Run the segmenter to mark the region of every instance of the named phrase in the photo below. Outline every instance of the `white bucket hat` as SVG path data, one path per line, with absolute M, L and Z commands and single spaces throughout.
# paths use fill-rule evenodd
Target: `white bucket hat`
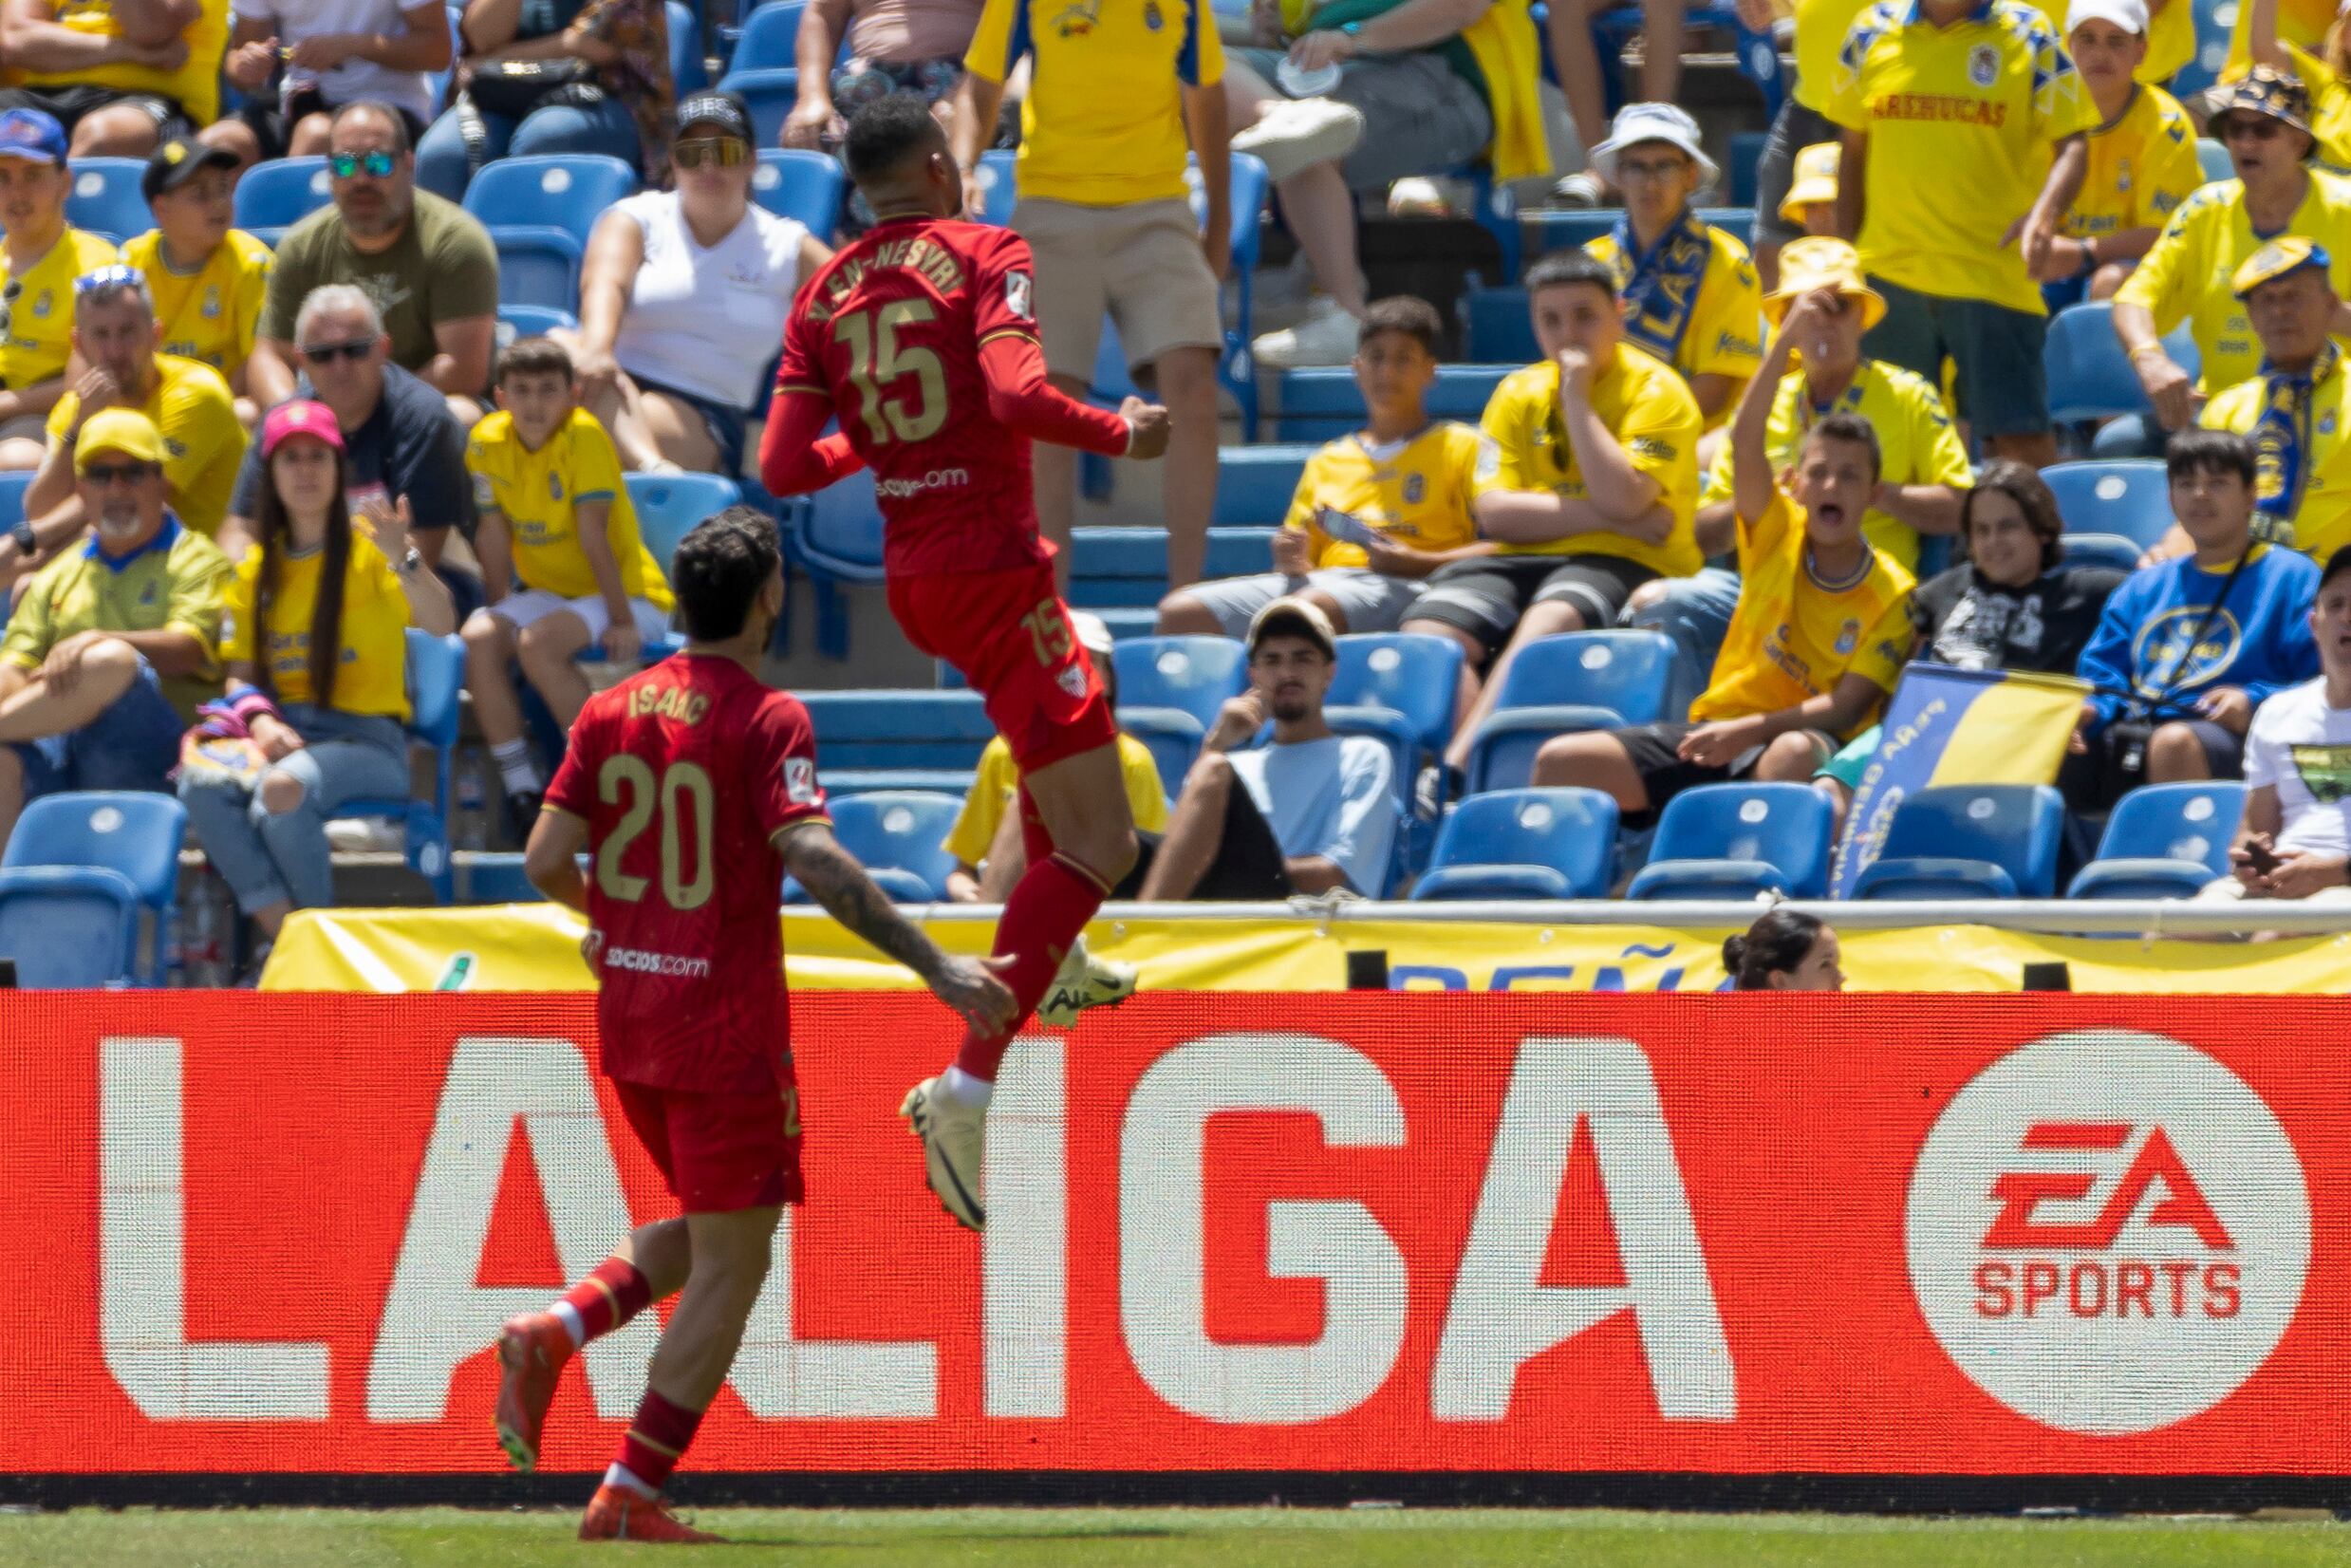
M 1625 105 L 1614 118 L 1609 139 L 1591 150 L 1591 163 L 1612 184 L 1616 183 L 1615 164 L 1618 152 L 1641 142 L 1661 141 L 1681 149 L 1692 159 L 1700 173 L 1700 188 L 1715 184 L 1720 169 L 1703 149 L 1699 128 L 1692 117 L 1676 105 L 1660 103 L 1637 103 Z
M 2149 11 L 2143 0 L 2071 0 L 2066 16 L 2067 34 L 2088 20 L 2103 20 L 2130 34 L 2145 36 L 2149 28 Z

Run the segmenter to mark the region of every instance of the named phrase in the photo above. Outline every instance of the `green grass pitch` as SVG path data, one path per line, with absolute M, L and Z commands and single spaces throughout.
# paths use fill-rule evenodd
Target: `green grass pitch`
M 2198 1520 L 1937 1520 L 1513 1510 L 997 1509 L 874 1512 L 714 1509 L 696 1518 L 738 1544 L 687 1559 L 733 1568 L 768 1564 L 844 1568 L 2342 1568 L 2351 1561 L 2351 1525 Z M 0 1516 L 0 1568 L 521 1568 L 670 1559 L 660 1548 L 584 1545 L 571 1540 L 577 1515 L 546 1511 L 271 1509 L 217 1512 L 101 1511 Z

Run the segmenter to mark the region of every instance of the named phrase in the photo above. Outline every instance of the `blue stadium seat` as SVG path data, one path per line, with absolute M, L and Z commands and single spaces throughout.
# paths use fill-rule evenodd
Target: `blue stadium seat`
M 805 7 L 801 0 L 772 0 L 750 13 L 718 87 L 741 95 L 750 108 L 760 146 L 774 145 L 797 95 L 796 35 Z
M 1755 209 L 1758 201 L 1759 171 L 1760 159 L 1768 139 L 1768 132 L 1741 131 L 1730 136 L 1726 165 L 1728 181 L 1727 195 L 1730 205 L 1736 208 Z
M 2070 306 L 2049 320 L 2043 352 L 2047 395 L 2052 421 L 2062 424 L 2153 412 L 2111 325 L 2112 303 L 2101 301 Z M 2163 340 L 2166 352 L 2192 377 L 2198 372 L 2201 357 L 2184 322 Z
M 2062 564 L 2066 567 L 2093 567 L 2128 571 L 2135 570 L 2143 552 L 2133 541 L 2118 535 L 2100 533 L 2067 533 L 2061 538 Z M 1922 582 L 1933 574 L 1923 570 L 1917 575 Z
M 1313 445 L 1271 443 L 1252 446 L 1228 446 L 1220 450 L 1217 488 L 1211 521 L 1213 526 L 1277 526 L 1283 523 L 1306 463 L 1316 450 Z M 1250 570 L 1269 569 L 1270 558 Z
M 1279 406 L 1275 420 L 1278 440 L 1319 443 L 1343 437 L 1361 427 L 1367 412 L 1351 368 L 1331 367 L 1287 371 L 1279 379 Z M 1476 424 L 1496 386 L 1521 366 L 1514 364 L 1448 364 L 1441 366 L 1427 399 L 1429 415 Z
M 665 0 L 664 8 L 669 34 L 669 52 L 675 90 L 681 97 L 707 85 L 708 80 L 699 23 L 694 9 L 680 0 Z
M 1935 901 L 2052 897 L 2065 813 L 2059 792 L 2047 785 L 1953 785 L 1926 788 L 1903 800 L 1896 809 L 1879 858 L 1861 872 L 1853 896 L 1859 899 Z
M 740 486 L 721 476 L 697 473 L 667 475 L 630 473 L 625 478 L 644 544 L 667 575 L 677 546 L 695 525 L 717 512 L 741 501 Z
M 24 496 L 34 475 L 29 471 L 0 472 L 0 531 L 11 530 L 25 520 Z
M 1651 900 L 1744 900 L 1767 891 L 1794 898 L 1824 897 L 1834 835 L 1834 814 L 1826 796 L 1807 786 L 1790 783 L 1730 784 L 1694 787 L 1671 798 L 1660 815 L 1648 864 L 1632 879 L 1626 897 Z
M 752 187 L 753 200 L 770 213 L 799 221 L 819 240 L 830 243 L 839 227 L 848 181 L 840 162 L 826 154 L 801 149 L 766 148 L 760 151 Z
M 942 847 L 961 807 L 961 796 L 938 792 L 891 790 L 868 793 L 832 801 L 829 807 L 834 835 L 894 902 L 935 903 L 946 898 L 945 879 L 956 868 L 956 859 Z M 796 880 L 788 876 L 782 886 L 782 903 L 806 905 L 815 900 Z
M 1070 604 L 1104 614 L 1117 631 L 1123 621 L 1108 612 L 1140 610 L 1140 628 L 1147 633 L 1155 620 L 1155 607 L 1166 592 L 1166 538 L 1163 529 L 1123 526 L 1083 526 L 1072 531 Z M 1203 574 L 1207 580 L 1271 570 L 1270 527 L 1211 527 L 1207 536 Z
M 2216 83 L 2228 58 L 2236 8 L 2207 4 L 2191 7 L 2195 31 L 2195 54 L 2173 77 L 2168 90 L 2184 101 L 2206 91 Z M 2224 159 L 2223 168 L 2216 174 L 2209 162 L 2205 166 L 2208 180 L 2233 177 Z
M 324 157 L 289 157 L 256 164 L 239 177 L 232 202 L 234 225 L 273 247 L 285 232 L 331 200 L 331 189 Z
M 412 745 L 424 746 L 433 756 L 434 781 L 430 799 L 372 799 L 349 801 L 338 811 L 342 818 L 389 818 L 403 824 L 407 864 L 430 884 L 439 903 L 450 904 L 455 892 L 449 833 L 454 753 L 458 737 L 461 694 L 465 676 L 465 649 L 457 636 L 435 637 L 412 627 L 406 632 L 408 694 L 413 711 L 407 729 Z
M 1605 896 L 1613 864 L 1618 814 L 1614 801 L 1601 792 L 1574 788 L 1529 788 L 1502 791 L 1464 800 L 1440 829 L 1430 866 L 1411 891 L 1413 901 L 1485 899 L 1569 899 Z
M 576 304 L 580 265 L 593 223 L 603 212 L 637 189 L 637 173 L 622 159 L 598 153 L 504 158 L 485 166 L 473 178 L 465 193 L 465 209 L 486 226 L 498 251 L 500 302 L 572 310 Z
M 1661 718 L 1672 654 L 1670 639 L 1651 631 L 1613 630 L 1564 634 L 1538 639 L 1519 650 L 1505 674 L 1494 707 L 1477 728 L 1467 771 L 1465 793 L 1471 795 L 1527 784 L 1537 752 L 1544 741 L 1558 734 L 1652 722 Z
M 476 852 L 468 853 L 457 862 L 455 902 L 466 905 L 543 902 L 543 895 L 532 885 L 524 871 L 524 855 L 520 852 Z
M 37 876 L 0 870 L 0 957 L 14 961 L 17 985 L 27 989 L 84 989 L 128 984 L 135 975 L 139 904 L 127 879 L 102 868 L 84 868 Z
M 1541 357 L 1534 333 L 1525 288 L 1516 285 L 1497 287 L 1475 286 L 1465 290 L 1459 307 L 1463 325 L 1463 352 L 1471 363 L 1506 364 L 1516 367 L 1531 364 Z
M 66 202 L 66 220 L 72 227 L 94 233 L 118 244 L 156 227 L 151 213 L 140 188 L 146 162 L 144 159 L 118 158 L 87 158 L 73 160 L 69 166 L 70 181 Z
M 1460 645 L 1448 639 L 1425 633 L 1345 634 L 1338 639 L 1337 669 L 1325 700 L 1327 709 L 1383 711 L 1395 717 L 1403 733 L 1421 750 L 1441 753 L 1452 735 L 1463 655 Z
M 498 309 L 495 335 L 497 346 L 502 349 L 521 338 L 543 335 L 553 330 L 577 330 L 577 318 L 568 309 L 532 305 L 502 304 Z
M 2066 533 L 2118 535 L 2144 550 L 2159 542 L 2174 525 L 2164 463 L 2158 460 L 2129 459 L 2059 463 L 2041 471 L 2057 501 Z
M 174 796 L 151 793 L 80 792 L 47 795 L 27 806 L 0 861 L 0 891 L 49 909 L 81 931 L 101 932 L 115 928 L 105 906 L 119 904 L 128 924 L 128 943 L 104 944 L 84 957 L 88 962 L 103 965 L 104 973 L 90 983 L 162 984 L 177 906 L 179 854 L 187 813 Z M 153 919 L 153 940 L 142 955 L 137 932 L 141 908 Z M 61 956 L 44 952 L 36 966 L 54 974 Z M 71 982 L 27 980 L 20 968 L 20 984 Z M 0 955 L 12 952 L 6 940 L 0 940 Z
M 1219 636 L 1140 637 L 1117 644 L 1112 654 L 1121 707 L 1169 709 L 1191 717 L 1203 732 L 1214 724 L 1222 704 L 1247 688 L 1246 651 L 1239 641 Z
M 809 571 L 816 600 L 818 650 L 827 658 L 840 660 L 848 658 L 849 615 L 838 589 L 841 583 L 872 584 L 883 580 L 884 522 L 877 505 L 874 476 L 869 469 L 861 469 L 817 493 L 791 498 L 782 509 L 781 525 L 787 556 Z
M 2230 873 L 2228 850 L 2242 818 L 2247 787 L 2237 780 L 2142 785 L 2124 795 L 2111 813 L 2095 859 L 2075 876 L 2067 896 L 2087 899 L 2159 900 L 2192 897 L 2206 885 Z
M 2224 144 L 2209 137 L 2198 138 L 2196 145 L 2201 171 L 2207 183 L 2234 177 L 2234 166 Z
M 879 789 L 938 789 L 961 794 L 994 729 L 978 694 L 967 690 L 840 690 L 802 693 L 817 741 L 820 775 L 829 793 L 850 795 Z

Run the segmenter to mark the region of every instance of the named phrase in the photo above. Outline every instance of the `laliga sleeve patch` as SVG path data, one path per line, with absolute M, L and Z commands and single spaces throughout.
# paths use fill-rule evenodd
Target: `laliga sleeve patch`
M 1004 288 L 1006 308 L 1009 313 L 1022 320 L 1034 320 L 1032 295 L 1033 289 L 1031 273 L 1017 271 L 1006 273 Z
M 819 797 L 813 762 L 807 757 L 792 756 L 786 758 L 784 764 L 784 780 L 788 798 L 797 804 L 814 804 Z

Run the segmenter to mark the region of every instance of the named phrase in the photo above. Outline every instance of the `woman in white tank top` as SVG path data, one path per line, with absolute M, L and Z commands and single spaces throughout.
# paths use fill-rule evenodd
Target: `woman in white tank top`
M 583 265 L 578 333 L 559 335 L 574 357 L 584 402 L 609 430 L 625 465 L 635 471 L 742 472 L 744 427 L 781 337 L 797 284 L 830 259 L 830 249 L 798 222 L 770 214 L 750 200 L 757 143 L 747 108 L 731 93 L 694 93 L 678 106 L 675 191 L 641 193 L 615 205 L 596 222 Z

